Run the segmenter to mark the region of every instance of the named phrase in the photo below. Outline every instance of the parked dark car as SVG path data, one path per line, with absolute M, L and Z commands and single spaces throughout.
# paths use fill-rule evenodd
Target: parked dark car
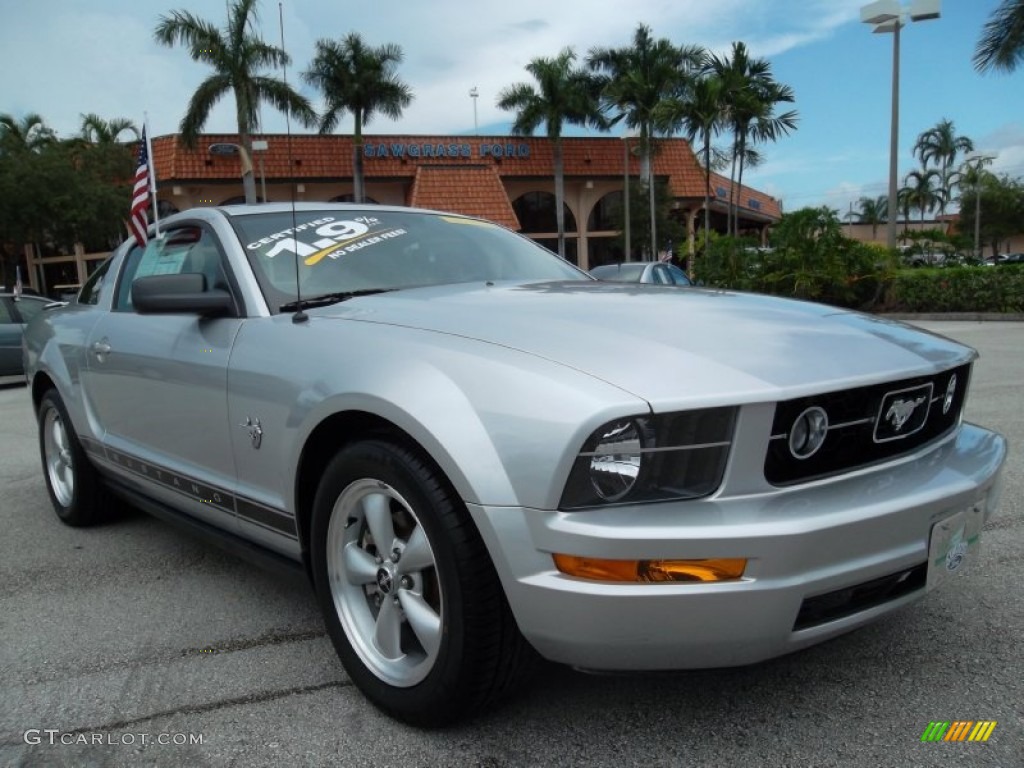
M 658 261 L 617 263 L 598 266 L 590 270 L 590 274 L 598 279 L 606 281 L 648 283 L 666 285 L 678 285 L 689 286 L 693 284 L 683 271 L 674 265 Z
M 26 324 L 46 306 L 52 302 L 45 297 L 33 296 L 23 294 L 17 297 L 11 292 L 0 293 L 0 377 L 23 376 L 22 339 Z

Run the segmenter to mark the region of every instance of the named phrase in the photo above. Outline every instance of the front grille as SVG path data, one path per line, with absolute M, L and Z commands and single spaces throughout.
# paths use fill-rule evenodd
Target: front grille
M 802 604 L 793 627 L 794 631 L 816 626 L 854 614 L 896 599 L 925 587 L 927 576 L 927 563 L 921 563 L 915 567 L 850 587 L 805 599 Z
M 776 407 L 771 439 L 765 462 L 765 477 L 772 485 L 783 486 L 838 474 L 909 453 L 949 432 L 958 423 L 969 383 L 970 365 L 966 364 L 936 375 L 915 377 L 887 383 L 821 394 L 779 402 Z M 821 447 L 807 458 L 797 458 L 791 450 L 790 432 L 799 416 L 809 408 L 821 408 L 828 417 L 828 429 Z M 956 383 L 950 406 L 944 410 L 947 389 L 955 374 Z

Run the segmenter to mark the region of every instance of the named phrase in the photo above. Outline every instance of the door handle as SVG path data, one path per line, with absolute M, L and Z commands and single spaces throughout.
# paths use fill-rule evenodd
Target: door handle
M 111 353 L 111 346 L 104 340 L 102 341 L 93 342 L 92 349 L 93 353 L 98 356 L 102 356 Z

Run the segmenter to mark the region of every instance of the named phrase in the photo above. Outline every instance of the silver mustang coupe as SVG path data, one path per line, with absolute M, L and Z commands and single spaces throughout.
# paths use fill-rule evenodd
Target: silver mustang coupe
M 307 204 L 195 209 L 166 219 L 144 248 L 126 242 L 89 280 L 74 303 L 37 316 L 25 335 L 25 358 L 49 497 L 60 519 L 74 527 L 97 522 L 121 499 L 244 551 L 304 568 L 315 586 L 330 635 L 348 675 L 375 705 L 408 723 L 438 725 L 481 710 L 510 692 L 538 657 L 597 670 L 656 670 L 749 664 L 818 643 L 903 607 L 972 563 L 983 525 L 998 504 L 1005 439 L 961 420 L 976 352 L 955 342 L 883 320 L 819 305 L 720 291 L 598 282 L 529 240 L 484 221 L 441 213 L 388 207 Z

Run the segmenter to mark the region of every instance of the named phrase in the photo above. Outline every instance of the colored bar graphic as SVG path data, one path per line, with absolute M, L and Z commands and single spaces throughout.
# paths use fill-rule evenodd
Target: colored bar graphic
M 973 741 L 983 742 L 988 740 L 997 725 L 997 721 L 931 721 L 921 735 L 921 742 L 950 741 L 954 742 Z
M 970 735 L 968 741 L 987 741 L 996 726 L 996 721 L 979 721 Z
M 944 741 L 963 741 L 968 733 L 968 729 L 973 725 L 973 721 L 954 721 L 946 735 Z

